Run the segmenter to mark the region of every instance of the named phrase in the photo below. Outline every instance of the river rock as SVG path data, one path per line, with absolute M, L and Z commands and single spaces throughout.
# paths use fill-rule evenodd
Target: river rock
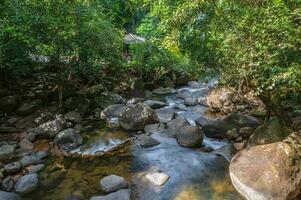
M 22 167 L 24 168 L 28 166 L 38 164 L 42 162 L 42 160 L 48 156 L 48 153 L 43 151 L 39 152 L 38 152 L 32 155 L 29 155 L 25 156 L 18 161 L 20 162 Z
M 210 120 L 204 117 L 201 117 L 196 120 L 196 124 L 202 128 L 206 136 L 212 138 L 224 138 L 227 136 L 225 135 L 228 130 L 232 130 L 234 128 L 238 129 L 241 127 L 247 127 L 256 128 L 260 125 L 260 121 L 254 117 L 237 113 L 232 113 L 220 119 L 212 120 Z
M 179 90 L 177 96 L 178 98 L 185 99 L 192 98 L 193 96 L 193 92 L 191 90 L 187 89 L 184 88 L 184 89 Z
M 74 124 L 78 124 L 82 122 L 83 120 L 83 119 L 79 113 L 74 111 L 69 111 L 71 112 L 66 113 L 64 117 L 65 117 L 66 120 Z
M 203 133 L 201 129 L 195 126 L 184 126 L 180 128 L 179 129 L 177 135 L 176 133 L 176 138 L 179 145 L 186 147 L 192 148 L 195 147 L 199 147 L 202 145 L 203 137 Z
M 29 193 L 33 191 L 37 188 L 38 182 L 38 175 L 34 173 L 32 174 L 30 174 L 23 176 L 16 182 L 15 187 L 15 191 L 21 195 Z
M 21 169 L 21 165 L 20 162 L 16 161 L 17 162 L 13 162 L 5 165 L 4 168 L 6 173 L 9 174 L 13 174 L 17 172 Z
M 115 175 L 110 175 L 101 179 L 100 184 L 101 187 L 103 191 L 105 191 L 107 193 L 114 192 L 118 190 L 127 188 L 128 187 L 128 183 L 127 182 L 123 177 Z
M 146 100 L 148 101 L 144 101 L 143 103 L 148 106 L 152 108 L 153 109 L 159 109 L 163 107 L 167 106 L 167 104 L 163 102 L 154 100 Z
M 143 98 L 142 98 L 137 97 L 133 98 L 127 101 L 126 105 L 129 106 L 142 102 L 146 99 Z
M 128 189 L 122 189 L 120 190 L 116 191 L 118 192 L 111 193 L 105 196 L 96 196 L 89 199 L 91 200 L 130 200 L 132 199 L 131 195 L 131 191 Z
M 57 116 L 55 120 L 47 122 L 39 126 L 36 130 L 38 136 L 51 137 L 55 137 L 57 133 L 59 133 L 66 125 L 66 121 L 63 117 L 59 116 Z
M 26 102 L 22 104 L 17 110 L 17 114 L 21 116 L 26 116 L 32 114 L 38 110 L 38 106 L 36 102 Z
M 254 200 L 290 200 L 295 198 L 301 190 L 301 162 L 300 157 L 301 153 L 300 151 L 301 137 L 300 133 L 294 133 L 284 140 L 285 141 L 250 147 L 245 149 L 244 149 L 236 154 L 231 161 L 229 169 L 232 183 L 239 193 L 247 199 Z
M 168 88 L 164 88 L 160 87 L 160 88 L 155 89 L 151 92 L 158 95 L 163 95 L 175 93 L 177 91 L 175 89 L 167 87 Z
M 198 104 L 198 100 L 194 98 L 185 98 L 184 100 L 184 104 L 187 106 L 194 106 Z
M 144 148 L 148 148 L 159 145 L 161 143 L 158 140 L 153 138 L 153 137 L 145 135 L 141 135 L 139 138 L 140 142 L 140 146 Z
M 234 140 L 240 136 L 238 133 L 237 129 L 235 128 L 231 129 L 233 130 L 228 130 L 226 133 L 226 135 L 227 139 L 232 140 Z
M 165 107 L 167 108 L 163 108 L 155 110 L 156 114 L 158 117 L 160 122 L 162 123 L 166 123 L 170 121 L 174 118 L 175 114 L 175 113 L 174 109 L 170 107 Z
M 18 145 L 20 148 L 27 150 L 32 150 L 34 148 L 34 144 L 27 139 L 24 139 L 20 141 Z
M 186 120 L 181 118 L 176 118 L 178 119 L 174 119 L 167 123 L 167 134 L 170 138 L 171 137 L 175 138 L 177 133 L 178 133 L 179 128 L 184 127 L 182 126 L 188 125 L 187 121 Z
M 32 173 L 37 173 L 41 171 L 41 169 L 42 171 L 45 165 L 43 164 L 39 164 L 37 165 L 31 165 L 25 168 L 26 170 L 29 174 Z
M 18 106 L 19 98 L 16 96 L 8 96 L 4 97 L 1 97 L 0 100 L 0 110 L 4 112 L 9 113 L 15 111 Z
M 115 105 L 111 105 L 105 108 L 101 113 L 101 119 L 105 119 L 110 118 L 120 117 L 123 112 L 127 109 L 127 108 L 128 107 L 123 104 L 113 104 Z
M 123 112 L 119 118 L 119 122 L 121 127 L 126 130 L 132 131 L 136 131 L 143 130 L 146 125 L 151 124 L 158 122 L 158 118 L 156 115 L 155 111 L 153 110 L 148 106 L 141 103 L 139 103 L 129 107 Z
M 170 177 L 166 174 L 162 172 L 156 171 L 150 171 L 152 172 L 148 172 L 145 176 L 146 179 L 154 185 L 157 186 L 161 186 L 165 184 L 169 179 Z
M 239 131 L 239 135 L 244 138 L 249 138 L 252 134 L 254 130 L 254 128 L 250 127 L 242 127 Z
M 274 119 L 273 119 L 266 124 L 263 125 L 257 128 L 249 139 L 248 141 L 248 145 L 251 146 L 262 144 L 265 144 L 277 142 L 281 141 L 288 136 L 288 133 L 284 130 L 283 126 L 280 121 L 276 118 Z
M 10 145 L 3 145 L 5 146 L 1 146 L 0 149 L 0 161 L 7 161 L 13 159 L 15 156 L 15 150 L 14 146 Z
M 227 145 L 226 145 L 218 149 L 213 152 L 214 154 L 219 155 L 226 159 L 229 163 L 233 157 L 236 153 L 237 151 L 233 144 L 229 144 Z
M 10 176 L 7 177 L 3 180 L 1 185 L 1 189 L 7 192 L 11 191 L 14 186 L 14 181 L 12 177 Z
M 78 132 L 74 129 L 70 128 L 62 131 L 57 134 L 53 142 L 61 148 L 65 150 L 71 150 L 76 148 L 82 144 L 83 140 L 79 133 L 76 133 Z
M 22 198 L 18 195 L 14 193 L 10 192 L 8 192 L 0 191 L 0 199 L 3 200 L 22 200 Z
M 163 124 L 157 123 L 155 124 L 150 124 L 145 126 L 144 131 L 144 132 L 148 134 L 161 133 L 165 131 L 165 128 Z

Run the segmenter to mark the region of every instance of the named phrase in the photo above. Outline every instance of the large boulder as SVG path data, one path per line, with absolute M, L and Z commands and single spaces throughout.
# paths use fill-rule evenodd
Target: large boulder
M 70 122 L 76 124 L 80 123 L 84 120 L 83 119 L 79 113 L 74 111 L 71 111 L 65 114 L 65 119 Z
M 95 196 L 89 199 L 92 200 L 129 200 L 133 199 L 131 197 L 131 191 L 128 189 L 122 189 L 120 190 L 116 191 L 118 192 L 111 193 L 107 195 L 103 196 Z
M 121 127 L 126 130 L 132 131 L 136 131 L 143 130 L 146 125 L 151 124 L 158 122 L 158 118 L 156 115 L 155 111 L 153 110 L 148 106 L 141 103 L 139 103 L 129 107 L 123 112 L 119 118 L 119 122 Z
M 279 142 L 286 138 L 288 135 L 287 131 L 283 128 L 283 126 L 280 121 L 276 118 L 274 119 L 273 119 L 267 123 L 257 128 L 251 136 L 248 141 L 248 145 L 251 146 L 270 143 Z
M 179 118 L 175 118 L 177 119 L 174 119 L 167 123 L 167 134 L 170 138 L 171 137 L 175 138 L 177 133 L 178 133 L 179 128 L 184 127 L 182 126 L 188 125 L 188 123 L 185 119 Z
M 15 111 L 18 106 L 18 104 L 19 100 L 17 96 L 7 96 L 5 97 L 1 97 L 0 100 L 0 110 L 4 112 L 9 113 Z
M 178 144 L 182 146 L 191 148 L 195 147 L 199 147 L 202 145 L 203 137 L 203 133 L 201 129 L 195 126 L 184 126 L 180 128 L 179 128 L 178 132 L 176 136 L 176 137 Z
M 0 191 L 0 199 L 3 200 L 22 200 L 22 198 L 18 195 L 14 193 L 10 192 L 8 192 Z
M 101 189 L 107 193 L 114 192 L 118 190 L 127 188 L 128 187 L 128 183 L 127 182 L 123 177 L 115 175 L 110 175 L 105 177 L 100 180 Z
M 127 106 L 123 104 L 113 104 L 115 105 L 111 105 L 105 108 L 101 113 L 101 117 L 102 119 L 113 118 L 121 116 L 122 113 L 126 110 Z
M 156 114 L 158 117 L 160 122 L 163 123 L 167 123 L 173 119 L 175 115 L 175 112 L 173 108 L 169 107 L 164 107 L 166 108 L 163 108 L 155 110 Z
M 67 150 L 71 150 L 76 148 L 82 144 L 83 140 L 79 133 L 76 133 L 78 132 L 74 129 L 71 128 L 67 129 L 66 129 L 57 134 L 54 140 L 54 143 L 60 147 L 62 149 Z
M 32 174 L 30 174 L 23 176 L 16 182 L 15 187 L 15 191 L 21 195 L 29 193 L 33 191 L 37 188 L 38 184 L 38 175 L 34 173 Z
M 300 193 L 301 185 L 301 137 L 300 133 L 293 133 L 283 141 L 269 144 L 256 146 L 244 149 L 235 155 L 231 161 L 229 169 L 232 182 L 234 186 L 242 196 L 250 200 L 290 200 L 295 198 Z
M 62 130 L 63 130 L 66 125 L 66 120 L 61 116 L 57 116 L 55 120 L 51 121 L 45 123 L 40 125 L 35 131 L 36 131 L 37 136 L 47 137 L 51 137 L 51 138 L 55 137 L 57 133 L 58 133 Z
M 212 138 L 225 138 L 226 136 L 226 132 L 235 128 L 238 129 L 242 127 L 246 127 L 257 128 L 261 123 L 259 120 L 254 117 L 238 113 L 232 113 L 220 119 L 212 120 L 208 119 L 204 117 L 201 117 L 196 120 L 196 124 L 202 128 L 206 136 Z

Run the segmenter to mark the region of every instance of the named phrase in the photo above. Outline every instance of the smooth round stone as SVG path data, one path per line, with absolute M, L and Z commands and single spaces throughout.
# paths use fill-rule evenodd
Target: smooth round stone
M 110 175 L 101 179 L 100 184 L 102 189 L 107 193 L 113 192 L 118 190 L 127 188 L 128 186 L 128 184 L 126 180 L 122 177 L 115 175 Z
M 32 174 L 30 174 L 23 176 L 16 182 L 15 187 L 15 191 L 21 195 L 29 193 L 33 191 L 37 188 L 38 184 L 38 175 L 34 173 Z
M 21 166 L 20 162 L 16 162 L 18 161 L 14 162 L 13 162 L 5 165 L 4 168 L 6 173 L 11 174 L 18 172 L 21 168 Z
M 91 200 L 129 200 L 133 199 L 131 197 L 131 191 L 128 189 L 122 189 L 115 192 L 114 192 L 104 196 L 96 196 L 89 199 Z

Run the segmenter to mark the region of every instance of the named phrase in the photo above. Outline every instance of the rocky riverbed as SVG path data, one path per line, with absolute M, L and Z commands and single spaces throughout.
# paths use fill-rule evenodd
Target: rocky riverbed
M 3 118 L 3 124 L 0 128 L 0 133 L 3 137 L 0 147 L 0 168 L 1 188 L 0 197 L 4 199 L 52 200 L 56 199 L 127 200 L 131 199 L 142 200 L 197 200 L 208 199 L 239 200 L 245 198 L 254 199 L 240 186 L 243 176 L 247 176 L 245 171 L 240 172 L 240 164 L 237 160 L 239 156 L 235 156 L 235 163 L 231 162 L 230 174 L 229 165 L 232 158 L 235 153 L 242 150 L 238 155 L 250 155 L 252 151 L 244 153 L 244 147 L 275 142 L 280 142 L 289 135 L 275 120 L 261 128 L 262 121 L 258 115 L 250 115 L 253 106 L 258 108 L 259 104 L 253 105 L 245 105 L 241 102 L 239 107 L 233 107 L 232 103 L 227 103 L 226 97 L 216 101 L 216 93 L 210 93 L 206 101 L 210 89 L 214 87 L 214 83 L 204 84 L 190 81 L 188 85 L 178 88 L 159 88 L 152 91 L 147 91 L 145 97 L 137 97 L 126 99 L 116 94 L 104 94 L 100 97 L 92 100 L 82 98 L 77 101 L 70 97 L 65 103 L 69 110 L 63 114 L 58 114 L 51 107 L 39 108 L 35 105 L 15 105 L 19 101 L 11 97 L 3 104 L 14 106 L 14 110 L 5 111 L 13 113 Z M 230 114 L 223 116 L 210 113 L 210 109 L 215 110 L 224 104 L 232 107 L 222 111 L 231 110 Z M 297 194 L 299 189 L 292 186 L 290 190 L 294 195 L 288 195 L 289 199 Z M 263 133 L 273 131 L 273 137 L 269 138 Z M 234 189 L 231 182 L 230 175 L 235 187 L 239 192 Z M 298 186 L 300 179 L 293 179 Z M 206 102 L 210 102 L 209 109 Z M 243 160 L 241 165 L 246 165 Z

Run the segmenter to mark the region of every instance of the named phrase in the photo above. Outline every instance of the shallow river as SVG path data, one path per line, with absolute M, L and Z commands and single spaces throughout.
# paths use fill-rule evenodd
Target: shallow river
M 159 132 L 151 135 L 160 141 L 161 145 L 146 149 L 142 148 L 135 142 L 129 147 L 123 151 L 121 155 L 108 157 L 102 157 L 95 159 L 66 159 L 50 158 L 45 169 L 40 175 L 40 185 L 36 192 L 27 197 L 28 200 L 62 200 L 67 196 L 73 194 L 77 195 L 86 200 L 93 196 L 103 194 L 100 188 L 99 182 L 102 177 L 112 174 L 116 174 L 124 177 L 132 183 L 131 187 L 136 200 L 240 200 L 242 199 L 235 190 L 232 185 L 229 177 L 228 170 L 229 163 L 222 157 L 213 153 L 207 153 L 199 149 L 190 149 L 179 146 L 174 138 L 169 138 L 164 134 Z M 86 155 L 92 155 L 98 152 L 107 150 L 121 143 L 132 135 L 131 134 L 117 128 L 108 128 L 101 123 L 85 136 L 85 144 L 76 151 Z M 205 97 L 208 90 L 206 86 L 200 85 L 198 86 L 188 86 L 184 88 L 179 88 L 175 94 L 155 96 L 148 97 L 151 99 L 159 99 L 165 101 L 169 107 L 173 107 L 177 112 L 177 116 L 184 118 L 193 125 L 195 119 L 204 114 L 207 108 L 200 105 L 187 107 L 183 105 L 183 100 L 178 97 L 178 93 L 187 93 L 191 96 L 201 97 Z M 148 170 L 156 170 L 161 171 L 171 177 L 164 186 L 155 186 L 146 180 L 144 176 Z M 227 141 L 221 141 L 204 138 L 203 146 L 217 149 L 227 145 Z

